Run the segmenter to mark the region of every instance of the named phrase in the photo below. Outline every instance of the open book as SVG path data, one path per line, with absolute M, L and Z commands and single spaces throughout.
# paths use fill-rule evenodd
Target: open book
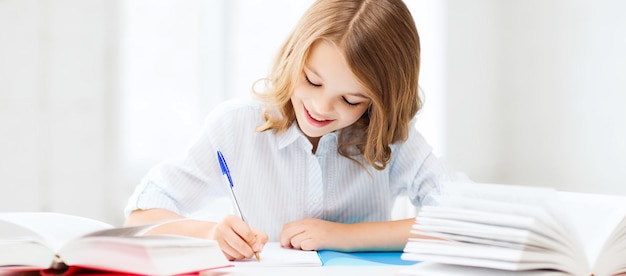
M 612 275 L 626 272 L 626 201 L 626 197 L 592 194 L 564 192 L 546 188 L 490 184 L 466 183 L 446 183 L 443 194 L 436 197 L 437 205 L 422 207 L 416 218 L 412 233 L 431 236 L 439 239 L 409 239 L 404 251 L 402 259 L 453 265 L 480 267 L 489 269 L 525 272 L 529 275 L 547 272 L 574 275 L 593 275 L 597 276 Z M 419 263 L 413 272 L 418 272 L 418 267 L 437 267 Z
M 15 213 L 0 213 L 0 270 L 60 269 L 68 266 L 147 275 L 182 274 L 231 265 L 221 251 L 216 241 L 171 235 L 159 235 L 143 236 L 141 235 L 156 225 L 118 228 L 111 225 L 87 218 L 57 213 L 35 212 L 19 212 Z
M 316 251 L 307 251 L 294 249 L 290 249 L 281 247 L 279 242 L 268 242 L 263 248 L 260 254 L 260 262 L 253 258 L 234 261 L 230 262 L 236 267 L 309 267 L 322 266 L 322 262 Z

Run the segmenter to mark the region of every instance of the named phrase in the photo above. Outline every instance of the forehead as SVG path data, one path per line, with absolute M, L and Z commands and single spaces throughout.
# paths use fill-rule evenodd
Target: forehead
M 326 85 L 330 87 L 334 90 L 339 90 L 345 93 L 366 95 L 366 89 L 355 75 L 346 61 L 344 54 L 341 49 L 335 43 L 321 39 L 314 42 L 311 46 L 306 60 L 304 65 L 305 69 L 311 73 Z

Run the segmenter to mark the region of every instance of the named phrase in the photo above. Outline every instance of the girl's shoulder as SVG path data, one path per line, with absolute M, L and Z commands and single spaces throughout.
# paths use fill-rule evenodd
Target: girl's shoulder
M 263 106 L 260 102 L 253 99 L 239 98 L 235 98 L 224 101 L 217 105 L 205 118 L 203 125 L 204 132 L 213 133 L 210 135 L 224 135 L 225 133 L 229 133 L 238 135 L 250 132 L 254 132 L 256 128 L 264 122 L 263 111 Z
M 217 105 L 211 113 L 215 113 L 220 114 L 236 112 L 245 112 L 246 110 L 255 111 L 262 111 L 263 107 L 262 103 L 259 101 L 249 97 L 241 97 L 237 98 L 234 98 L 226 100 Z
M 409 123 L 409 128 L 408 135 L 406 139 L 392 144 L 389 146 L 394 150 L 399 150 L 405 148 L 412 148 L 431 149 L 430 145 L 422 134 L 418 128 L 417 117 L 416 115 Z
M 257 100 L 250 98 L 233 98 L 220 103 L 211 111 L 207 118 L 209 121 L 214 120 L 244 121 L 248 122 L 252 121 L 263 120 L 263 104 Z

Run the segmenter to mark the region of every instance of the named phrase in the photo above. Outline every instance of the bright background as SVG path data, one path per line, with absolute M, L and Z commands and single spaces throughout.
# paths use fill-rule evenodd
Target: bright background
M 184 151 L 208 112 L 223 99 L 248 95 L 252 82 L 264 75 L 278 46 L 312 0 L 52 0 L 0 0 L 0 211 L 52 211 L 80 214 L 120 225 L 126 199 L 149 168 L 159 161 L 176 157 Z M 606 193 L 626 195 L 626 50 L 626 0 L 538 0 L 516 1 L 484 0 L 406 0 L 414 15 L 422 41 L 423 58 L 421 84 L 425 94 L 425 107 L 420 116 L 419 127 L 442 159 L 479 182 L 550 186 L 563 190 Z

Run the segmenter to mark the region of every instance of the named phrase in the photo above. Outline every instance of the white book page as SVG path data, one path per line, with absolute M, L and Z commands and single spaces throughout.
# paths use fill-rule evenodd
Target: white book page
M 430 221 L 430 219 L 420 218 L 417 224 L 413 226 L 412 232 L 416 234 L 441 238 L 450 241 L 474 244 L 490 245 L 521 250 L 538 250 L 554 252 L 554 254 L 558 254 L 568 256 L 576 261 L 574 257 L 565 246 L 557 241 L 528 230 L 467 223 L 455 221 Z
M 626 197 L 583 193 L 563 192 L 559 192 L 559 200 L 568 211 L 566 215 L 573 226 L 575 234 L 582 244 L 585 249 L 587 259 L 590 264 L 594 265 L 607 246 L 614 242 L 609 240 L 610 236 L 622 221 L 626 215 Z
M 588 268 L 578 266 L 572 263 L 570 259 L 562 255 L 541 251 L 536 251 L 518 250 L 488 246 L 447 243 L 439 241 L 425 239 L 412 242 L 408 244 L 402 259 L 410 260 L 440 262 L 450 264 L 486 267 L 495 269 L 510 270 L 541 269 L 552 269 L 556 270 L 567 271 L 575 275 L 581 270 L 586 271 Z
M 626 217 L 624 217 L 609 237 L 599 255 L 593 269 L 596 275 L 626 275 L 626 259 L 622 257 L 626 255 Z
M 0 241 L 10 242 L 14 244 L 26 241 L 27 242 L 33 242 L 44 245 L 46 244 L 45 240 L 41 237 L 35 232 L 25 227 L 3 219 L 0 213 Z
M 558 219 L 560 214 L 552 205 L 556 198 L 557 191 L 553 189 L 524 186 L 505 185 L 474 183 L 463 183 L 449 182 L 444 185 L 444 191 L 443 196 L 436 197 L 436 201 L 441 201 L 442 205 L 453 207 L 475 209 L 489 212 L 532 217 L 537 219 L 554 231 L 550 236 L 557 235 L 563 236 L 569 239 L 572 237 L 567 230 Z M 542 232 L 549 230 L 543 229 Z
M 560 242 L 567 246 L 571 254 L 582 261 L 587 261 L 584 254 L 584 250 L 580 240 L 574 232 L 574 228 L 571 224 L 571 220 L 567 218 L 568 210 L 563 207 L 558 197 L 559 191 L 549 188 L 525 186 L 473 183 L 462 183 L 450 182 L 445 184 L 445 190 L 444 197 L 447 202 L 443 205 L 465 208 L 473 208 L 477 207 L 483 210 L 495 212 L 522 215 L 527 215 L 538 219 L 542 224 L 547 226 L 556 233 L 548 235 L 555 238 L 559 237 Z M 455 205 L 456 198 L 461 198 L 460 202 L 470 200 L 469 204 Z M 487 204 L 478 204 L 470 201 L 473 200 L 491 202 Z M 582 265 L 589 267 L 586 263 Z
M 75 216 L 57 213 L 39 212 L 16 212 L 14 213 L 0 213 L 0 220 L 13 223 L 14 224 L 29 229 L 40 237 L 42 242 L 54 252 L 58 251 L 66 242 L 91 232 L 106 229 L 113 228 L 113 226 L 96 220 Z M 23 236 L 24 240 L 29 237 Z
M 525 276 L 564 276 L 570 274 L 554 271 L 506 271 L 504 274 L 503 271 L 477 267 L 472 267 L 442 264 L 427 262 L 422 262 L 404 269 L 400 271 L 399 275 L 411 275 L 434 276 L 469 276 L 474 275 L 478 276 L 491 275 Z
M 442 241 L 425 239 L 418 239 L 408 244 L 405 252 L 410 255 L 421 254 L 426 254 L 430 256 L 444 256 L 452 258 L 466 258 L 478 260 L 488 260 L 504 262 L 533 264 L 552 263 L 553 265 L 549 267 L 544 266 L 543 268 L 572 267 L 572 260 L 563 255 L 555 254 L 541 250 L 520 250 L 516 249 L 477 244 L 457 243 L 451 243 Z
M 506 220 L 500 220 L 496 225 L 507 226 L 529 230 L 540 235 L 544 235 L 545 239 L 532 240 L 525 240 L 525 236 L 510 230 L 504 231 L 493 227 L 494 222 L 490 219 L 478 218 L 466 219 L 466 221 L 474 221 L 481 224 L 491 225 L 483 234 L 466 225 L 451 225 L 447 228 L 459 229 L 456 231 L 439 226 L 427 228 L 415 227 L 426 233 L 430 231 L 469 236 L 486 239 L 484 235 L 488 234 L 498 240 L 519 243 L 528 243 L 538 247 L 551 243 L 550 247 L 561 253 L 545 252 L 554 255 L 550 258 L 562 266 L 569 267 L 569 271 L 589 271 L 588 259 L 585 255 L 585 251 L 578 234 L 567 215 L 570 211 L 562 203 L 559 199 L 558 192 L 553 189 L 523 186 L 471 183 L 447 183 L 441 196 L 435 198 L 440 206 L 488 212 L 489 213 L 529 217 L 535 220 L 535 225 L 528 227 L 521 219 L 519 222 L 506 225 Z M 482 250 L 477 250 L 476 254 L 484 254 Z M 424 253 L 438 255 L 436 252 Z M 440 252 L 444 255 L 451 253 Z M 419 225 L 419 213 L 417 221 Z
M 237 267 L 244 266 L 244 267 L 253 266 L 263 267 L 272 266 L 321 266 L 322 263 L 316 251 L 305 251 L 301 250 L 284 248 L 277 242 L 268 242 L 260 253 L 260 262 L 253 258 L 251 259 L 235 261 L 231 262 Z
M 533 246 L 544 248 L 559 252 L 562 254 L 571 255 L 571 247 L 566 246 L 569 242 L 551 228 L 538 219 L 542 210 L 533 206 L 532 207 L 519 205 L 518 209 L 522 209 L 529 213 L 520 215 L 519 212 L 497 213 L 486 211 L 439 206 L 426 206 L 422 207 L 416 220 L 417 224 L 413 226 L 413 230 L 421 232 L 422 226 L 445 226 L 452 227 L 461 231 L 435 231 L 416 233 L 446 238 L 444 233 L 453 234 L 447 237 L 452 240 L 476 243 L 499 244 L 506 247 Z M 519 231 L 524 230 L 528 233 L 523 233 L 522 240 L 503 238 L 495 239 L 511 230 Z M 496 232 L 496 234 L 486 233 L 478 235 L 469 229 L 483 229 L 487 231 Z M 502 203 L 483 209 L 490 210 L 496 208 L 501 211 L 507 209 Z M 459 223 L 474 223 L 465 225 Z M 479 239 L 470 238 L 475 237 Z
M 532 246 L 524 244 L 517 243 L 506 241 L 501 241 L 490 239 L 486 239 L 482 238 L 456 234 L 435 232 L 423 232 L 416 230 L 412 230 L 411 233 L 421 236 L 427 236 L 436 238 L 440 240 L 444 240 L 452 242 L 465 243 L 479 244 L 484 245 L 488 245 L 513 249 L 518 250 L 522 250 L 526 249 L 533 250 L 538 250 L 537 246 Z M 411 242 L 411 239 L 408 241 Z
M 509 219 L 500 219 L 498 225 L 513 227 L 521 227 L 535 232 L 564 246 L 566 252 L 573 254 L 581 251 L 574 236 L 564 228 L 565 223 L 561 223 L 556 217 L 552 216 L 552 212 L 548 212 L 545 206 L 548 204 L 543 202 L 544 208 L 541 208 L 537 203 L 528 204 L 511 201 L 506 202 L 495 200 L 480 198 L 471 198 L 453 195 L 451 196 L 444 195 L 434 197 L 441 206 L 432 206 L 433 209 L 448 208 L 462 209 L 476 212 L 477 214 L 482 212 L 496 216 L 510 216 Z M 530 218 L 533 220 L 531 227 L 523 227 L 525 222 L 521 219 L 514 223 L 511 222 L 515 216 Z M 492 223 L 484 219 L 480 220 L 475 218 L 470 218 L 470 213 L 464 212 L 466 220 L 470 220 L 488 224 Z M 421 207 L 428 212 L 429 208 Z M 422 215 L 421 210 L 418 218 Z M 519 202 L 524 202 L 522 198 Z M 473 192 L 478 194 L 478 191 Z M 553 197 L 552 201 L 556 200 Z
M 495 240 L 523 244 L 528 243 L 531 232 L 527 230 L 503 227 L 456 221 L 425 218 L 420 217 L 417 224 L 413 226 L 413 229 L 425 233 L 444 233 L 474 237 L 489 240 Z
M 500 213 L 488 212 L 463 208 L 458 208 L 442 206 L 423 206 L 419 212 L 421 217 L 448 219 L 458 221 L 474 222 L 484 224 L 502 226 L 528 229 L 533 227 L 535 221 L 533 217 L 514 214 Z

